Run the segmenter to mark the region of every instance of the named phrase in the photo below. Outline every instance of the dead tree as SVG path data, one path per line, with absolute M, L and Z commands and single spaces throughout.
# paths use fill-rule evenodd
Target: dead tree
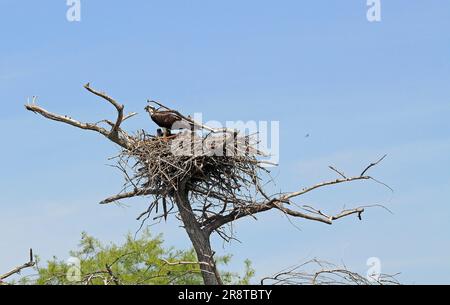
M 151 198 L 147 210 L 138 217 L 139 221 L 155 215 L 154 219 L 164 219 L 173 214 L 177 214 L 183 225 L 196 252 L 205 284 L 222 284 L 214 259 L 214 253 L 210 243 L 211 234 L 215 232 L 222 238 L 228 241 L 234 237 L 230 227 L 233 222 L 244 217 L 255 217 L 259 213 L 271 210 L 277 210 L 286 215 L 319 222 L 330 225 L 336 220 L 355 214 L 360 220 L 366 206 L 362 206 L 344 210 L 334 216 L 308 206 L 299 206 L 295 204 L 294 199 L 317 189 L 332 185 L 372 179 L 367 173 L 369 169 L 378 164 L 382 159 L 369 165 L 358 175 L 349 177 L 332 167 L 330 168 L 338 174 L 339 178 L 292 192 L 268 194 L 262 188 L 263 175 L 267 171 L 260 158 L 263 154 L 254 148 L 256 144 L 251 136 L 240 136 L 238 132 L 227 130 L 218 130 L 193 122 L 191 118 L 173 111 L 198 127 L 196 131 L 183 131 L 170 140 L 152 135 L 142 130 L 132 135 L 121 128 L 121 124 L 136 113 L 125 115 L 123 106 L 105 93 L 94 90 L 89 84 L 84 86 L 88 91 L 110 103 L 118 111 L 115 121 L 103 120 L 97 123 L 85 123 L 66 116 L 52 113 L 35 104 L 35 97 L 32 103 L 26 105 L 26 109 L 49 119 L 71 125 L 81 129 L 94 131 L 101 134 L 121 147 L 121 153 L 116 158 L 116 165 L 125 175 L 126 179 L 123 189 L 117 194 L 103 200 L 100 204 L 106 204 L 129 198 L 141 196 Z M 171 110 L 158 102 L 154 102 L 156 106 Z M 203 135 L 198 129 L 204 130 Z

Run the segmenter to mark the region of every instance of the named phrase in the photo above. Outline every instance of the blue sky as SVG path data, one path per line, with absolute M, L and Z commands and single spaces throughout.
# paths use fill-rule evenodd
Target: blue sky
M 64 260 L 76 245 L 83 230 L 105 241 L 121 241 L 126 233 L 136 231 L 139 224 L 134 218 L 145 208 L 146 200 L 128 201 L 129 207 L 101 206 L 96 203 L 120 189 L 122 181 L 117 171 L 105 164 L 118 150 L 101 136 L 45 120 L 26 111 L 23 106 L 29 96 L 38 95 L 40 105 L 52 111 L 93 122 L 115 115 L 113 109 L 84 90 L 81 86 L 89 80 L 94 87 L 106 91 L 140 115 L 126 123 L 128 130 L 155 129 L 143 111 L 147 97 L 160 100 L 186 113 L 203 112 L 205 120 L 280 120 L 280 166 L 273 171 L 278 188 L 289 191 L 335 177 L 327 167 L 332 164 L 351 175 L 386 153 L 389 157 L 371 173 L 395 189 L 393 194 L 376 183 L 357 183 L 312 193 L 297 202 L 336 212 L 343 206 L 380 203 L 386 205 L 394 214 L 378 209 L 367 210 L 362 222 L 354 218 L 343 219 L 332 226 L 293 219 L 299 229 L 290 224 L 283 215 L 273 212 L 260 215 L 258 222 L 250 219 L 238 221 L 236 228 L 240 243 L 224 244 L 215 237 L 216 251 L 235 255 L 230 269 L 239 270 L 245 257 L 253 261 L 258 278 L 314 257 L 345 263 L 349 268 L 365 273 L 368 257 L 380 257 L 382 272 L 391 273 L 401 272 L 399 279 L 405 283 L 450 283 L 450 175 L 450 100 L 450 3 L 444 0 L 420 1 L 382 1 L 382 21 L 370 24 L 366 19 L 366 1 L 205 1 L 81 1 L 81 22 L 67 22 L 65 1 L 32 1 L 0 0 L 1 47 L 0 52 L 0 126 L 2 130 L 0 157 L 3 161 L 0 179 L 0 271 L 24 262 L 29 246 L 44 259 L 56 255 Z M 187 237 L 175 220 L 151 227 L 156 232 L 164 232 L 167 245 L 189 248 Z

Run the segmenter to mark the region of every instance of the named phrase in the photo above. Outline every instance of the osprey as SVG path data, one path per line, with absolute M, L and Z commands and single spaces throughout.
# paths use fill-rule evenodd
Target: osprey
M 165 136 L 171 136 L 171 130 L 176 129 L 191 129 L 194 125 L 190 122 L 184 119 L 177 114 L 172 111 L 168 110 L 159 110 L 154 107 L 148 105 L 144 108 L 149 114 L 151 118 L 158 126 L 162 128 L 162 135 Z M 158 134 L 161 134 L 159 131 Z

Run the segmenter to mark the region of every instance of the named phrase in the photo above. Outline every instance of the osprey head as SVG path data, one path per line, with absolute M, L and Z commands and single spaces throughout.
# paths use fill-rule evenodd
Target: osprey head
M 147 105 L 144 109 L 151 115 L 156 112 L 156 108 L 150 105 Z

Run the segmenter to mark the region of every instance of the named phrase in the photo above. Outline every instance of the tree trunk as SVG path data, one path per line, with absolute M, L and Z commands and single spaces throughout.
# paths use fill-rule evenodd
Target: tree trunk
M 198 259 L 203 279 L 205 285 L 223 285 L 215 263 L 209 239 L 210 235 L 202 230 L 194 215 L 188 197 L 188 190 L 180 182 L 179 188 L 175 196 L 177 206 L 186 231 L 192 243 Z

